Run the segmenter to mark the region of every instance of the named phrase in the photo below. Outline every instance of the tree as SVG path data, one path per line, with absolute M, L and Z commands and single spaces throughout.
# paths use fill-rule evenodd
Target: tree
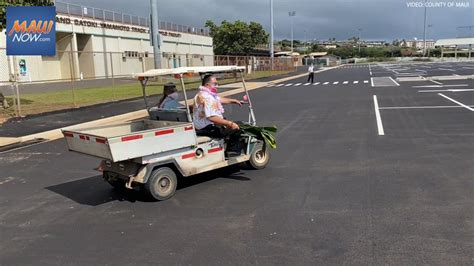
M 312 44 L 311 48 L 311 52 L 322 52 L 326 51 L 325 47 L 317 44 Z
M 349 38 L 348 41 L 349 41 L 355 45 L 356 44 L 359 42 L 359 38 L 354 36 L 354 37 Z
M 4 0 L 0 1 L 0 31 L 1 31 L 6 28 L 6 7 L 9 6 L 52 6 L 54 1 L 50 0 L 22 0 L 2 1 Z
M 214 51 L 215 55 L 247 55 L 258 45 L 268 43 L 269 34 L 265 32 L 261 24 L 254 22 L 246 23 L 238 20 L 233 23 L 223 20 L 220 26 L 216 25 L 213 21 L 209 20 L 204 25 L 210 29 L 210 35 L 213 39 Z

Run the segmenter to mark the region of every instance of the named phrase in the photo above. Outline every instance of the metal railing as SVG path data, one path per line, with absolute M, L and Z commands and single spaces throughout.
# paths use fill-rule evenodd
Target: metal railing
M 143 72 L 154 68 L 154 61 L 153 54 L 144 53 L 130 54 L 119 52 L 113 52 L 57 51 L 56 56 L 33 61 L 27 56 L 10 58 L 15 66 L 14 71 L 8 68 L 6 53 L 5 48 L 0 48 L 0 91 L 6 98 L 9 108 L 0 105 L 0 121 L 4 121 L 10 118 L 67 109 L 140 97 L 142 92 L 138 82 L 133 78 L 133 74 Z M 294 61 L 290 58 L 273 58 L 273 65 L 270 57 L 210 55 L 190 54 L 162 53 L 161 57 L 162 68 L 232 65 L 246 66 L 246 78 L 257 78 L 295 71 Z M 163 77 L 153 83 L 150 94 L 160 94 L 160 85 L 173 80 L 173 77 Z M 27 68 L 22 71 L 18 64 L 21 59 L 25 59 Z M 185 82 L 194 83 L 200 80 L 190 79 Z M 12 71 L 11 75 L 15 80 L 8 80 Z M 44 63 L 48 64 L 48 69 L 44 68 Z
M 133 25 L 145 27 L 149 27 L 150 23 L 149 18 L 145 17 L 136 16 L 129 14 L 108 10 L 73 4 L 56 1 L 55 4 L 57 12 L 58 13 L 84 18 L 88 18 L 96 20 L 107 21 L 113 22 Z M 159 26 L 160 30 L 165 30 L 207 36 L 209 36 L 209 30 L 205 28 L 195 27 L 187 25 L 173 23 L 169 22 L 161 21 Z

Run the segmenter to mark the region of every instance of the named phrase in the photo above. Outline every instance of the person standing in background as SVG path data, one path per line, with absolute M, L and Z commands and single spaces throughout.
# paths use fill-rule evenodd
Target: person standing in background
M 310 82 L 310 79 L 312 84 L 314 81 L 314 66 L 315 65 L 311 64 L 308 69 L 308 73 L 309 73 L 307 82 Z

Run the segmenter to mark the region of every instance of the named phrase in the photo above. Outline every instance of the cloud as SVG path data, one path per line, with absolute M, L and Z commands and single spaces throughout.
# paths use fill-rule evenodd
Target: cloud
M 297 11 L 294 20 L 294 33 L 295 39 L 327 39 L 333 37 L 340 39 L 347 39 L 358 34 L 358 28 L 362 28 L 361 35 L 363 39 L 377 40 L 408 39 L 415 37 L 422 38 L 423 34 L 423 26 L 424 8 L 407 7 L 407 3 L 414 2 L 423 4 L 424 0 L 274 0 L 274 31 L 277 39 L 290 38 L 291 21 L 287 11 Z M 270 19 L 269 0 L 159 0 L 159 12 L 160 20 L 198 27 L 203 27 L 206 20 L 210 19 L 218 23 L 224 20 L 232 21 L 237 20 L 260 22 L 268 31 L 270 27 Z M 431 24 L 427 36 L 434 39 L 458 37 L 459 31 L 456 27 L 474 25 L 474 0 L 428 0 L 428 2 L 438 3 L 442 2 L 467 3 L 470 7 L 434 8 L 428 8 L 427 15 L 427 24 Z M 88 0 L 61 0 L 67 2 L 90 6 L 143 16 L 148 17 L 150 0 L 104 0 L 100 1 Z

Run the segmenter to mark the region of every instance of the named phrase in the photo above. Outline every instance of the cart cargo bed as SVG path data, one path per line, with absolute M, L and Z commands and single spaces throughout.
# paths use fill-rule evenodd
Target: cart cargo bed
M 196 145 L 196 135 L 192 123 L 186 122 L 154 121 L 150 120 L 139 120 L 141 121 L 130 122 L 117 125 L 106 126 L 73 130 L 62 130 L 65 137 L 69 150 L 78 152 L 110 160 L 114 162 L 137 158 L 163 152 L 175 150 Z

